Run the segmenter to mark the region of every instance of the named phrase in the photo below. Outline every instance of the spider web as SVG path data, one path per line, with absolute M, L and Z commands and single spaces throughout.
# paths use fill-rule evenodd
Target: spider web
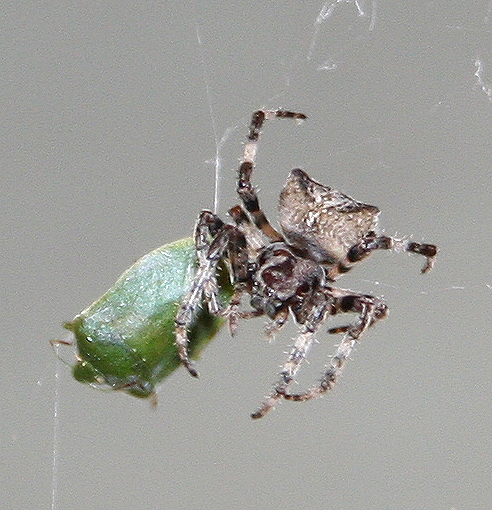
M 352 80 L 358 67 L 372 65 L 359 54 L 370 54 L 373 35 L 379 31 L 400 24 L 410 27 L 419 23 L 412 12 L 399 15 L 379 17 L 383 10 L 376 1 L 338 0 L 322 3 L 305 18 L 296 21 L 303 25 L 304 39 L 299 39 L 282 58 L 283 80 L 278 79 L 278 89 L 265 87 L 255 107 L 289 107 L 292 98 L 302 98 L 299 103 L 309 105 L 312 111 L 306 112 L 320 131 L 307 130 L 299 136 L 307 146 L 301 164 L 314 168 L 324 168 L 328 162 L 331 184 L 361 199 L 367 193 L 369 201 L 381 206 L 381 198 L 396 213 L 400 212 L 400 201 L 387 196 L 387 190 L 398 181 L 393 180 L 391 163 L 397 158 L 391 148 L 398 122 L 379 129 L 373 135 L 367 127 L 358 131 L 353 127 L 356 117 L 344 124 L 343 115 L 353 107 L 363 113 L 385 106 L 371 101 L 371 90 L 364 89 L 362 79 L 358 87 L 342 90 L 339 82 Z M 489 36 L 492 28 L 492 1 L 476 9 L 474 19 L 453 19 L 451 9 L 430 13 L 441 17 L 440 32 L 454 35 L 463 33 L 463 40 L 478 33 L 476 45 L 469 45 L 465 56 L 454 62 L 459 70 L 453 73 L 435 63 L 439 84 L 425 105 L 433 115 L 429 115 L 430 122 L 438 116 L 443 124 L 456 122 L 456 114 L 453 110 L 457 102 L 470 102 L 474 113 L 466 127 L 483 130 L 484 140 L 488 140 L 487 130 L 492 106 L 492 68 L 490 45 L 484 36 Z M 219 52 L 203 32 L 203 22 L 197 17 L 193 22 L 193 37 L 198 51 L 202 77 L 201 81 L 205 94 L 214 146 L 210 159 L 205 162 L 214 168 L 213 209 L 218 212 L 223 202 L 228 202 L 228 195 L 222 200 L 221 183 L 231 179 L 230 169 L 237 161 L 224 161 L 223 152 L 235 134 L 244 135 L 249 112 L 236 112 L 241 116 L 224 126 L 219 123 L 222 102 L 217 99 L 220 84 L 206 57 L 213 51 Z M 453 201 L 458 204 L 460 215 L 455 221 L 465 226 L 457 228 L 467 241 L 460 241 L 461 250 L 470 256 L 471 248 L 487 253 L 491 242 L 478 243 L 484 232 L 484 224 L 476 225 L 466 206 L 473 203 L 474 197 L 470 192 L 467 201 L 463 199 L 462 179 L 454 186 L 446 179 L 416 170 L 398 191 L 404 203 L 409 205 L 414 198 L 422 206 L 428 199 L 436 203 L 436 215 L 443 221 L 442 189 L 446 184 L 446 204 Z M 446 253 L 454 237 L 443 231 L 440 242 L 423 232 L 429 242 L 440 244 L 442 252 L 438 257 L 436 267 L 438 272 L 443 256 L 443 266 L 457 278 L 436 280 L 431 287 L 421 282 L 414 289 L 414 295 L 448 299 L 457 306 L 463 293 L 468 300 L 489 301 L 491 286 L 488 264 L 481 258 L 473 261 L 476 273 L 466 273 L 468 259 L 453 259 Z M 56 361 L 53 424 L 52 509 L 58 508 L 60 415 L 63 411 L 63 402 L 60 398 L 60 371 L 66 368 Z M 380 288 L 382 293 L 403 291 L 406 284 L 366 278 L 359 275 L 350 284 L 366 283 L 369 289 Z M 407 262 L 382 256 L 375 266 L 382 266 L 381 259 L 397 268 Z M 399 219 L 384 215 L 384 223 L 399 225 L 405 218 L 403 213 Z M 416 85 L 417 91 L 406 90 L 398 97 L 422 95 L 424 91 Z M 490 203 L 483 202 L 480 217 L 490 218 Z M 404 81 L 395 80 L 387 89 L 400 91 Z M 349 172 L 347 160 L 367 175 L 363 177 L 356 171 Z M 409 287 L 417 276 L 418 268 L 404 268 L 407 272 L 416 271 L 409 278 Z M 333 115 L 339 122 L 335 127 L 322 121 Z M 393 110 L 399 104 L 397 99 L 389 101 Z M 407 215 L 418 214 L 418 204 Z M 401 153 L 402 162 L 410 155 Z M 337 72 L 345 77 L 337 81 Z M 413 230 L 420 235 L 418 224 Z M 339 133 L 326 136 L 332 130 Z M 318 92 L 326 86 L 326 92 Z

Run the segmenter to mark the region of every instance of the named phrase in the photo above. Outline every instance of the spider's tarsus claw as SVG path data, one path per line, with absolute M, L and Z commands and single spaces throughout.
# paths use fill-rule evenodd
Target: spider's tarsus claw
M 299 112 L 296 112 L 289 110 L 278 109 L 278 110 L 271 112 L 272 113 L 277 117 L 281 117 L 294 118 L 298 120 L 303 120 L 307 119 L 307 115 L 304 114 Z
M 434 257 L 428 257 L 425 266 L 421 269 L 421 273 L 424 274 L 428 272 L 433 268 L 434 262 Z
M 346 333 L 349 328 L 349 326 L 342 326 L 338 327 L 329 328 L 327 333 L 331 334 Z
M 421 244 L 413 242 L 409 242 L 408 245 L 407 250 L 416 253 L 426 256 L 426 263 L 422 269 L 421 268 L 421 273 L 425 274 L 433 268 L 435 258 L 438 252 L 438 248 L 434 245 L 430 244 Z
M 274 405 L 273 405 L 267 401 L 262 404 L 261 407 L 254 412 L 250 415 L 252 419 L 258 419 L 264 417 L 270 410 L 274 409 Z
M 189 361 L 185 361 L 187 362 L 183 362 L 184 365 L 187 370 L 192 377 L 197 378 L 199 377 L 199 374 L 195 367 L 193 363 Z
M 259 419 L 265 416 L 269 409 L 268 410 L 264 408 L 260 408 L 260 409 L 254 412 L 250 415 L 252 419 Z

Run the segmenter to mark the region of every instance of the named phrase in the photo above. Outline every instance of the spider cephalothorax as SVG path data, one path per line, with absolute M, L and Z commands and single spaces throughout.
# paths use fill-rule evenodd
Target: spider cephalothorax
M 359 202 L 336 190 L 313 181 L 301 168 L 292 170 L 280 194 L 279 215 L 282 234 L 273 228 L 261 210 L 250 178 L 254 168 L 260 130 L 265 120 L 278 117 L 302 120 L 307 116 L 294 112 L 277 110 L 254 112 L 238 175 L 237 192 L 245 207 L 235 206 L 229 212 L 235 225 L 225 224 L 213 213 L 205 210 L 200 213 L 195 230 L 195 241 L 199 266 L 191 288 L 182 303 L 176 318 L 176 341 L 182 362 L 193 377 L 198 375 L 188 355 L 188 329 L 202 301 L 206 303 L 211 314 L 228 316 L 232 332 L 238 319 L 264 315 L 271 319 L 266 332 L 271 335 L 283 326 L 291 313 L 299 326 L 300 331 L 272 393 L 252 418 L 262 417 L 281 399 L 300 401 L 317 397 L 333 387 L 355 343 L 366 329 L 387 315 L 387 307 L 381 299 L 332 286 L 334 280 L 376 249 L 392 249 L 425 255 L 427 261 L 421 272 L 430 270 L 437 252 L 437 246 L 412 242 L 379 235 L 377 225 L 378 207 Z M 358 320 L 352 324 L 329 329 L 329 333 L 343 333 L 343 338 L 318 384 L 302 393 L 292 394 L 287 390 L 315 338 L 315 334 L 328 316 L 347 312 L 358 313 Z M 228 307 L 223 307 L 218 299 L 217 268 L 222 260 L 229 266 L 234 291 L 233 297 Z M 240 300 L 243 293 L 250 294 L 251 311 L 239 311 Z

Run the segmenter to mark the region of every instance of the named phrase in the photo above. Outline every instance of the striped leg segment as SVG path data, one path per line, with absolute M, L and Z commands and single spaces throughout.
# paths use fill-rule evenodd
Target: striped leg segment
M 359 313 L 359 320 L 354 324 L 346 327 L 340 328 L 345 334 L 334 355 L 332 356 L 320 382 L 315 386 L 303 393 L 297 394 L 287 394 L 283 397 L 288 400 L 299 401 L 304 401 L 319 397 L 327 391 L 333 389 L 337 381 L 346 362 L 349 358 L 352 351 L 356 343 L 369 326 L 386 317 L 387 313 L 387 307 L 385 303 L 379 299 L 371 296 L 363 295 L 354 293 L 340 289 L 332 289 L 335 295 L 334 308 L 331 313 L 346 312 L 355 312 Z
M 427 273 L 433 266 L 438 250 L 436 246 L 431 244 L 422 244 L 409 241 L 405 239 L 397 239 L 386 236 L 371 236 L 363 239 L 352 247 L 344 258 L 335 266 L 330 270 L 330 279 L 335 279 L 340 275 L 350 270 L 353 265 L 370 255 L 373 251 L 381 249 L 392 249 L 396 251 L 404 251 L 419 254 L 426 257 L 426 263 L 420 272 Z
M 244 150 L 243 160 L 239 168 L 238 176 L 237 191 L 246 209 L 251 216 L 255 225 L 272 241 L 283 241 L 283 236 L 271 226 L 268 220 L 263 212 L 260 208 L 258 198 L 251 182 L 251 177 L 252 173 L 255 168 L 256 160 L 257 146 L 261 129 L 265 120 L 276 118 L 290 118 L 299 120 L 303 120 L 307 118 L 304 114 L 283 110 L 267 111 L 259 110 L 254 113 L 251 122 L 247 139 Z
M 299 335 L 289 356 L 280 374 L 281 378 L 274 388 L 273 392 L 256 412 L 251 415 L 254 419 L 263 417 L 282 398 L 287 400 L 298 401 L 309 400 L 320 396 L 335 385 L 344 365 L 349 358 L 355 344 L 368 327 L 387 315 L 387 307 L 382 301 L 371 296 L 358 294 L 343 290 L 329 288 L 328 293 L 332 301 L 331 309 L 325 309 L 316 315 L 316 320 L 311 322 L 304 332 Z M 334 315 L 342 312 L 359 312 L 359 319 L 355 324 L 342 328 L 345 335 L 331 359 L 320 382 L 315 386 L 302 393 L 294 394 L 286 392 L 314 340 L 314 332 L 322 323 L 326 314 Z
M 212 315 L 219 315 L 224 309 L 220 303 L 218 297 L 217 269 L 220 261 L 228 251 L 235 281 L 236 273 L 239 280 L 247 278 L 246 270 L 247 266 L 246 241 L 243 234 L 234 226 L 225 224 L 215 215 L 209 211 L 201 211 L 195 230 L 195 239 L 198 261 L 199 265 L 190 289 L 182 302 L 175 319 L 176 329 L 176 336 L 175 340 L 181 361 L 192 376 L 198 377 L 198 373 L 189 357 L 188 350 L 188 331 L 203 301 L 205 301 Z M 246 260 L 242 259 L 246 256 Z
M 301 332 L 296 339 L 288 358 L 281 371 L 279 381 L 275 384 L 273 392 L 265 401 L 258 410 L 250 415 L 254 419 L 261 418 L 271 410 L 281 398 L 287 398 L 287 393 L 288 388 L 295 378 L 295 376 L 315 339 L 315 333 L 323 322 L 327 309 L 327 304 L 323 303 L 314 308 L 309 318 L 303 326 Z

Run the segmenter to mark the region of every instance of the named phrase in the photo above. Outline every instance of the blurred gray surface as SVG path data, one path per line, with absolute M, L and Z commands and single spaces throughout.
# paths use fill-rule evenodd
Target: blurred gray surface
M 489 509 L 492 503 L 491 429 L 490 262 L 492 83 L 492 3 L 487 1 L 359 2 L 363 17 L 353 2 L 167 2 L 126 2 L 10 3 L 4 7 L 1 22 L 1 224 L 3 243 L 1 282 L 2 414 L 1 443 L 2 508 L 67 508 L 257 509 Z M 421 259 L 379 252 L 340 281 L 340 286 L 384 296 L 390 307 L 390 318 L 365 335 L 335 392 L 320 400 L 302 404 L 284 403 L 260 422 L 248 418 L 268 391 L 295 329 L 286 330 L 272 345 L 262 338 L 262 319 L 243 324 L 234 340 L 224 331 L 206 350 L 199 364 L 201 379 L 196 382 L 181 369 L 159 388 L 159 408 L 121 394 L 98 392 L 73 381 L 68 367 L 57 361 L 47 342 L 64 334 L 60 326 L 102 294 L 136 258 L 157 246 L 190 234 L 199 209 L 213 207 L 216 142 L 228 134 L 221 145 L 220 214 L 238 201 L 234 194 L 235 172 L 251 111 L 260 107 L 297 109 L 310 117 L 302 126 L 280 121 L 267 125 L 261 143 L 256 181 L 265 210 L 274 217 L 278 192 L 290 168 L 300 166 L 316 179 L 381 208 L 384 231 L 438 244 L 441 250 L 434 271 L 420 275 Z M 317 378 L 336 338 L 319 339 L 300 377 L 305 385 Z

